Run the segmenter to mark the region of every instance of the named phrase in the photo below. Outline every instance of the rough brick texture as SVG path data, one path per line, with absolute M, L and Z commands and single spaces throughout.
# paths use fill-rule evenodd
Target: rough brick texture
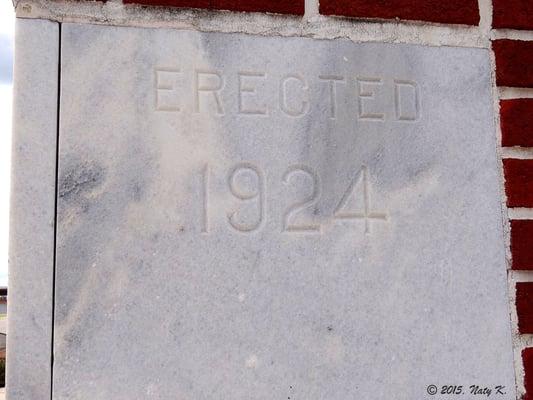
M 518 320 L 518 327 L 519 333 L 524 334 L 533 334 L 533 282 L 520 282 L 516 284 L 516 305 Z
M 138 4 L 154 6 L 165 6 L 226 10 L 236 11 L 259 12 L 266 12 L 303 15 L 305 10 L 304 0 L 215 0 L 122 0 L 126 4 Z
M 511 220 L 511 242 L 512 264 L 512 269 L 517 270 L 533 270 L 533 220 Z
M 479 23 L 479 13 L 477 0 L 422 0 L 375 0 L 371 1 L 367 0 L 320 0 L 320 13 L 326 15 L 333 15 L 364 18 L 374 18 L 391 19 L 396 18 L 444 23 L 476 25 Z
M 533 0 L 493 0 L 493 28 L 528 29 L 533 30 Z
M 511 159 L 503 159 L 505 178 L 505 186 L 507 197 L 507 203 L 508 207 L 533 207 L 533 160 Z
M 533 99 L 513 99 L 511 100 L 502 100 L 500 103 L 500 115 L 502 134 L 502 146 L 516 146 L 533 147 Z
M 522 41 L 516 40 L 502 39 L 493 41 L 493 48 L 496 58 L 496 78 L 498 86 L 523 87 L 533 88 L 533 41 Z
M 524 370 L 524 378 L 525 394 L 523 400 L 533 400 L 533 348 L 525 348 L 522 352 L 522 358 Z

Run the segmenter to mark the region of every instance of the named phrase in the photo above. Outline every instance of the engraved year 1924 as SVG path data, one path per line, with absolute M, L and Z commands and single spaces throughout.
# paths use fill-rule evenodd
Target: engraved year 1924
M 279 230 L 284 233 L 321 234 L 324 224 L 345 221 L 352 221 L 356 224 L 360 224 L 366 234 L 370 234 L 372 221 L 387 221 L 388 213 L 373 206 L 370 201 L 371 189 L 368 167 L 363 165 L 353 176 L 345 191 L 335 203 L 331 214 L 317 220 L 311 217 L 309 211 L 315 208 L 322 195 L 322 186 L 319 173 L 311 167 L 303 164 L 294 164 L 287 167 L 278 183 L 282 189 L 287 189 L 298 181 L 305 182 L 306 192 L 301 194 L 301 198 L 284 207 L 273 207 L 273 209 L 281 209 L 275 218 L 279 221 Z M 268 172 L 259 166 L 249 162 L 239 162 L 227 170 L 225 190 L 234 200 L 233 205 L 224 211 L 223 217 L 231 230 L 242 233 L 252 233 L 262 229 L 267 219 L 267 202 L 272 201 L 279 201 L 279 199 L 268 197 L 267 176 Z M 201 229 L 202 234 L 210 233 L 212 219 L 221 216 L 220 206 L 212 207 L 212 189 L 211 178 L 214 169 L 207 163 L 199 172 L 201 183 Z M 362 207 L 353 210 L 352 201 L 356 197 L 360 198 Z

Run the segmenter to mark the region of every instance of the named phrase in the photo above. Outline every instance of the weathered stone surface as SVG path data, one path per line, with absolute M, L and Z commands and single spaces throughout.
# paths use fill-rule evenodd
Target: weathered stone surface
M 11 208 L 9 266 L 9 314 L 7 359 L 8 363 L 6 374 L 8 398 L 14 400 L 21 399 L 50 400 L 51 366 L 52 304 L 54 249 L 54 214 L 56 157 L 59 32 L 58 24 L 47 21 L 18 19 L 16 25 L 16 40 L 14 96 L 14 119 L 11 190 Z
M 484 50 L 326 41 L 63 24 L 55 334 L 54 399 L 332 399 L 428 399 L 427 385 L 505 386 L 505 399 L 515 398 L 498 173 L 492 112 L 489 54 Z

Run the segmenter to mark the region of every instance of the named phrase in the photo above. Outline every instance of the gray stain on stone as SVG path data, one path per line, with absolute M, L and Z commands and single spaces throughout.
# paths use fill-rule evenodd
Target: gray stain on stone
M 59 183 L 58 196 L 61 198 L 67 198 L 78 195 L 94 188 L 101 184 L 105 176 L 105 171 L 103 167 L 97 164 L 91 163 L 80 163 L 72 168 L 68 169 L 66 173 L 61 177 Z

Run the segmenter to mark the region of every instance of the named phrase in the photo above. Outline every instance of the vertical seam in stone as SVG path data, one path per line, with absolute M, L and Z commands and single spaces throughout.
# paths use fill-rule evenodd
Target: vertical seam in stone
M 62 24 L 58 23 L 59 27 L 58 44 L 58 62 L 57 95 L 57 112 L 56 116 L 57 120 L 56 125 L 56 150 L 55 181 L 54 216 L 54 224 L 53 263 L 52 290 L 51 339 L 51 354 L 50 358 L 51 366 L 50 371 L 51 375 L 50 386 L 50 400 L 53 400 L 54 372 L 54 336 L 55 314 L 55 296 L 57 248 L 57 222 L 58 186 L 59 164 L 59 146 L 60 124 L 61 85 L 61 67 L 62 33 Z

